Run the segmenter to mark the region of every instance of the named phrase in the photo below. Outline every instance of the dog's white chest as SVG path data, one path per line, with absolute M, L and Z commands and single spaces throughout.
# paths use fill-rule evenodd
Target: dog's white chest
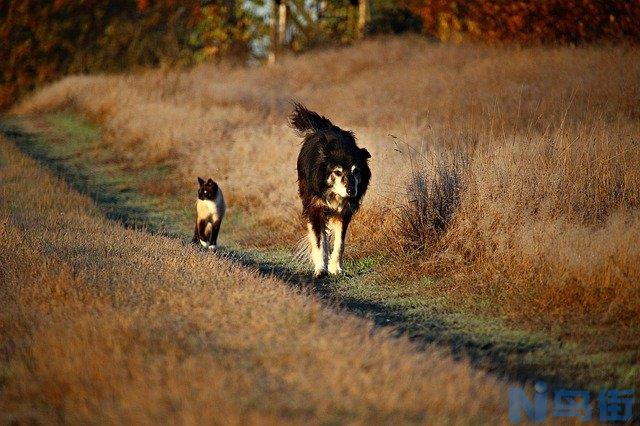
M 343 205 L 342 200 L 336 197 L 327 201 L 327 206 L 331 208 L 333 210 L 338 213 L 341 213 L 343 209 Z
M 338 195 L 332 194 L 330 195 L 332 196 L 328 196 L 325 200 L 326 205 L 334 211 L 339 214 L 341 214 L 342 213 L 344 209 L 346 204 L 347 204 L 345 198 L 342 197 Z

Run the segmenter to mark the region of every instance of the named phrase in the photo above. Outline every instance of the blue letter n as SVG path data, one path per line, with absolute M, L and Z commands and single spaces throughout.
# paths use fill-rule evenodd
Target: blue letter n
M 542 383 L 537 383 L 535 387 L 536 392 L 534 393 L 533 402 L 530 401 L 525 393 L 523 388 L 518 388 L 514 387 L 509 389 L 509 420 L 513 423 L 519 423 L 521 420 L 521 413 L 524 411 L 530 421 L 537 422 L 543 421 L 546 416 L 547 412 L 546 384 Z

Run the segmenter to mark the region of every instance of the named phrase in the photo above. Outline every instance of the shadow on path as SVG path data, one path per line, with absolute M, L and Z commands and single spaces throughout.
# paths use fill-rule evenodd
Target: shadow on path
M 309 271 L 301 271 L 297 268 L 288 266 L 281 262 L 265 260 L 246 252 L 221 248 L 220 254 L 248 268 L 256 270 L 264 276 L 276 277 L 294 287 L 308 291 L 319 296 L 331 306 L 373 321 L 376 328 L 391 328 L 395 336 L 406 335 L 422 350 L 434 344 L 448 349 L 456 361 L 466 357 L 476 367 L 513 381 L 525 382 L 535 380 L 543 380 L 553 388 L 562 384 L 557 377 L 513 362 L 513 356 L 546 349 L 546 343 L 525 341 L 507 343 L 498 341 L 494 343 L 478 339 L 466 332 L 452 330 L 445 319 L 436 315 L 428 319 L 410 317 L 404 310 L 391 307 L 384 303 L 354 298 L 337 297 L 331 291 L 336 279 L 329 278 L 314 279 Z
M 42 135 L 36 132 L 27 130 L 17 121 L 9 119 L 0 119 L 0 133 L 10 140 L 25 154 L 33 158 L 50 170 L 59 178 L 65 181 L 75 190 L 90 197 L 94 201 L 106 218 L 116 221 L 129 228 L 142 229 L 150 233 L 167 235 L 173 237 L 181 237 L 181 233 L 159 220 L 164 216 L 157 211 L 139 202 L 141 198 L 136 189 L 105 177 L 109 164 L 93 164 L 88 168 L 86 163 L 77 159 L 75 155 L 62 152 L 56 152 L 52 147 L 56 146 L 55 142 L 45 141 Z

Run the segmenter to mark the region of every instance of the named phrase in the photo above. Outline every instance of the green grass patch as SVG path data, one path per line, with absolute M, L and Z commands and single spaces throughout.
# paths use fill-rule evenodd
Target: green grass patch
M 69 141 L 63 144 L 64 145 L 71 146 L 79 144 L 92 144 L 100 138 L 100 128 L 87 120 L 80 119 L 76 116 L 66 113 L 61 112 L 48 115 L 45 118 L 54 128 L 62 134 L 69 136 Z

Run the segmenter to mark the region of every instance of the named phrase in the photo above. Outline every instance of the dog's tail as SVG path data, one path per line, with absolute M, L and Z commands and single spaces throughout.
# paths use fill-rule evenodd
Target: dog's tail
M 294 101 L 294 109 L 289 118 L 290 125 L 294 129 L 302 136 L 304 136 L 310 133 L 319 132 L 334 127 L 333 123 L 325 117 L 320 115 L 317 113 L 308 109 L 300 103 Z

